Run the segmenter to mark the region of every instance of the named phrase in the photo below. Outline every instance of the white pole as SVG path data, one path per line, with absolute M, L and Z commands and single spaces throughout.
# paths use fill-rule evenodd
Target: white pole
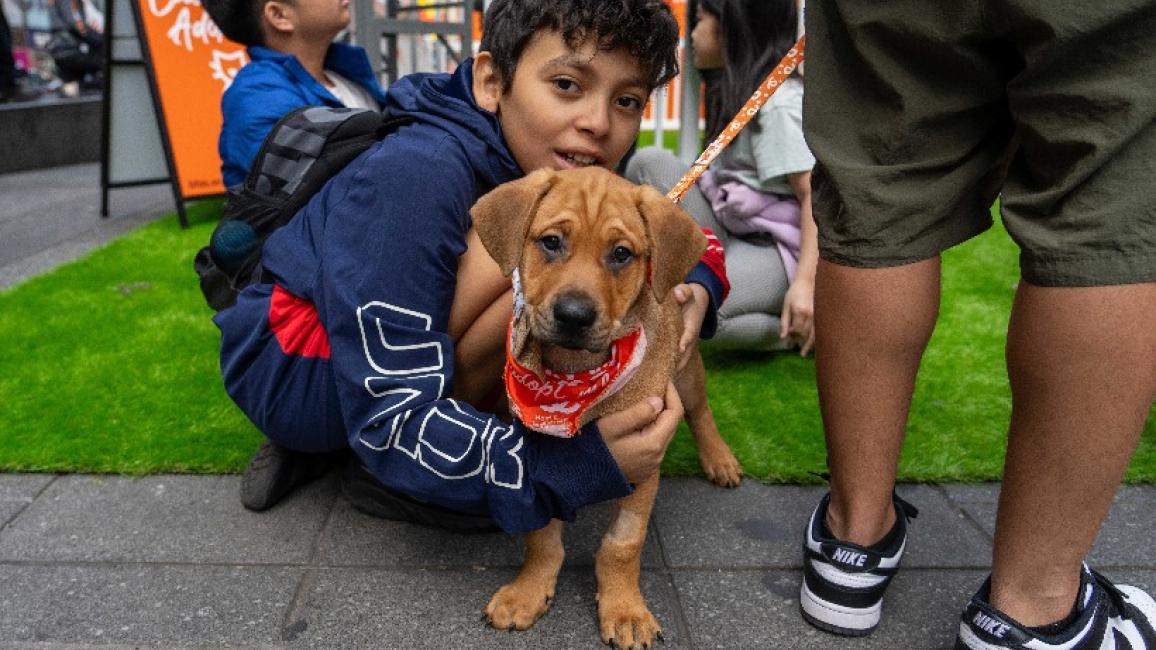
M 682 53 L 679 80 L 680 85 L 679 134 L 677 152 L 679 159 L 691 164 L 701 153 L 701 137 L 699 129 L 699 113 L 701 78 L 693 63 L 690 34 L 687 33 L 682 43 Z M 687 26 L 693 24 L 692 2 L 687 2 Z
M 653 129 L 655 141 L 654 142 L 655 146 L 664 147 L 664 133 L 665 129 L 664 124 L 666 108 L 667 92 L 667 86 L 665 84 L 655 90 L 652 102 Z

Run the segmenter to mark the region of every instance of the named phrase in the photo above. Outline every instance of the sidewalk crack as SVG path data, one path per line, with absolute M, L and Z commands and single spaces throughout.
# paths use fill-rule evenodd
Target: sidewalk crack
M 10 524 L 20 517 L 31 505 L 37 501 L 40 497 L 48 488 L 56 483 L 63 475 L 61 474 L 54 474 L 52 479 L 48 481 L 21 507 L 7 519 L 0 523 L 0 533 L 4 532 Z

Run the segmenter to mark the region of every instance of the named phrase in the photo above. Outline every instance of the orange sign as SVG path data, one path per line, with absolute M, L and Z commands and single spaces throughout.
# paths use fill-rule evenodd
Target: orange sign
M 159 105 L 168 150 L 182 198 L 195 198 L 225 193 L 217 144 L 222 121 L 220 110 L 221 96 L 231 83 L 238 70 L 248 62 L 244 47 L 226 39 L 197 0 L 136 0 L 136 8 Z

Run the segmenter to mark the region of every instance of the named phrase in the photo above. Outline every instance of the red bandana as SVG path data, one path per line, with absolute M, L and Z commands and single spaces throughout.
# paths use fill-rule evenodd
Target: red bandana
M 574 437 L 582 425 L 581 418 L 588 409 L 614 393 L 627 383 L 641 363 L 647 344 L 644 332 L 639 328 L 614 341 L 611 347 L 611 359 L 597 368 L 577 373 L 559 373 L 544 369 L 540 375 L 520 364 L 514 357 L 514 322 L 512 319 L 508 339 L 505 384 L 512 412 L 528 428 L 543 433 L 560 437 Z

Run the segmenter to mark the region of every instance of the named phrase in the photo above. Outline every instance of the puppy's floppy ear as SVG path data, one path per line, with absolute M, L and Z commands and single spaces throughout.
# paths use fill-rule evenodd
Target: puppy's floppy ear
M 699 260 L 707 247 L 707 240 L 700 228 L 688 214 L 665 196 L 650 186 L 638 186 L 636 198 L 637 206 L 645 222 L 650 243 L 650 281 L 652 291 L 657 301 L 662 302 L 673 287 L 684 281 L 685 277 Z
M 479 199 L 470 210 L 472 221 L 481 241 L 489 254 L 498 264 L 503 274 L 509 276 L 520 262 L 527 231 L 540 202 L 555 182 L 555 171 L 543 168 L 520 179 L 500 185 Z

